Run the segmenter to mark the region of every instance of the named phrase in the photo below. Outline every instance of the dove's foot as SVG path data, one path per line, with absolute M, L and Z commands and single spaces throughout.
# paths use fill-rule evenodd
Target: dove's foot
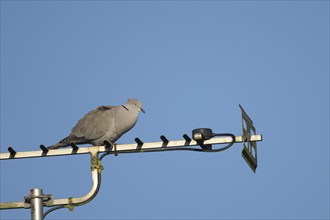
M 108 149 L 112 150 L 112 149 L 114 145 L 113 143 L 106 140 L 104 140 L 103 143 L 105 145 L 106 149 Z
M 103 141 L 103 142 L 107 151 L 107 152 L 111 152 L 114 147 L 114 155 L 117 156 L 118 156 L 117 150 L 116 149 L 116 145 L 113 143 L 106 140 Z

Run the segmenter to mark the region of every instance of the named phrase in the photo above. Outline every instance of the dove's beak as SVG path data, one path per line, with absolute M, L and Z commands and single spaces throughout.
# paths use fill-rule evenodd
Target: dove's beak
M 145 113 L 145 110 L 142 108 L 140 108 L 141 112 Z

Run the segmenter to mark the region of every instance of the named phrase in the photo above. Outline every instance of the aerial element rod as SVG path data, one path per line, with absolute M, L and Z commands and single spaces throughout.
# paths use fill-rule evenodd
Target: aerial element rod
M 90 154 L 90 148 L 94 148 L 98 150 L 98 153 L 108 152 L 109 149 L 104 146 L 93 146 L 91 147 L 81 147 L 76 151 L 73 152 L 72 148 L 64 148 L 56 150 L 49 150 L 46 155 L 42 150 L 36 151 L 15 152 L 15 155 L 8 153 L 0 153 L 0 160 L 16 159 L 29 158 L 40 157 L 59 156 L 85 154 Z M 127 150 L 131 150 L 157 148 L 162 148 L 164 141 L 158 142 L 143 142 L 137 138 L 136 143 L 132 144 L 114 144 L 118 152 Z M 179 147 L 191 146 L 195 146 L 200 145 L 196 141 L 191 139 L 188 135 L 184 135 L 184 140 L 176 140 L 170 141 L 166 144 L 166 148 Z M 204 141 L 204 144 L 224 144 L 229 143 L 232 141 L 230 137 L 216 137 L 211 139 Z M 262 141 L 262 135 L 251 135 L 249 139 L 251 142 Z M 243 143 L 243 136 L 235 136 L 235 143 Z M 115 149 L 113 147 L 110 152 L 115 153 Z

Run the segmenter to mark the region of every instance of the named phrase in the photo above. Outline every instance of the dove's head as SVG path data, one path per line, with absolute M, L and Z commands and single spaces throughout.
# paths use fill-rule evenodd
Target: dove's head
M 142 112 L 145 113 L 144 108 L 143 110 L 141 101 L 137 100 L 139 99 L 130 98 L 130 100 L 129 98 L 127 104 L 133 105 L 133 106 L 137 107 L 137 110 Z

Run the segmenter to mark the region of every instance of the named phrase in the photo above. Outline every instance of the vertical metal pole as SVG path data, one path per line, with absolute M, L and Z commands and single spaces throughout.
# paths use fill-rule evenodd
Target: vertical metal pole
M 43 190 L 41 189 L 32 189 L 30 190 L 31 206 L 31 219 L 34 220 L 43 220 Z

